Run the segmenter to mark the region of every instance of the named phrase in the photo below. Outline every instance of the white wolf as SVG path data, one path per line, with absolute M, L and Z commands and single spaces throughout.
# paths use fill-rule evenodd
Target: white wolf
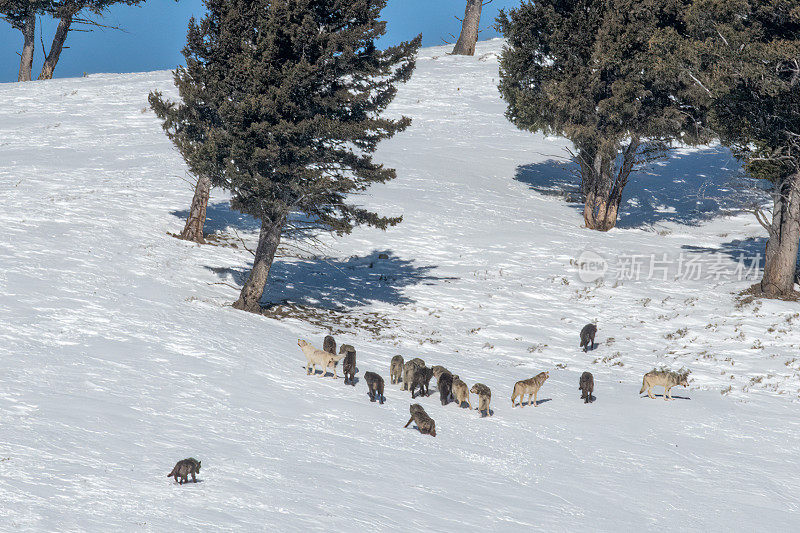
M 333 369 L 334 379 L 338 378 L 336 371 L 336 365 L 344 356 L 344 354 L 338 356 L 333 354 L 316 348 L 307 341 L 299 339 L 298 344 L 306 357 L 307 361 L 306 370 L 308 374 L 312 374 L 311 370 L 313 367 L 313 373 L 316 374 L 316 366 L 321 365 L 323 372 L 322 376 L 325 376 L 329 367 Z

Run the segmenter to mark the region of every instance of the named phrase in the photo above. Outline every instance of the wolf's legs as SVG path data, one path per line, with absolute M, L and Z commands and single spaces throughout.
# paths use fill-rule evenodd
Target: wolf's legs
M 533 396 L 534 396 L 534 404 L 532 404 L 536 407 L 538 407 L 538 392 L 539 391 L 535 392 Z
M 652 393 L 652 386 L 648 385 L 647 392 L 649 398 L 654 399 L 655 399 L 655 397 Z
M 665 386 L 665 392 L 664 396 L 666 401 L 672 400 L 673 399 L 671 393 L 671 388 L 669 388 Z
M 194 472 L 191 473 L 193 483 L 196 483 L 196 477 Z

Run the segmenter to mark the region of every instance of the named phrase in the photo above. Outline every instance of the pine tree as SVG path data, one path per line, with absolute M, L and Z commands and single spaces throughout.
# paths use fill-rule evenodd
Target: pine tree
M 458 39 L 454 47 L 452 54 L 457 55 L 468 55 L 473 57 L 479 33 L 479 28 L 483 6 L 487 3 L 482 0 L 467 0 L 464 17 L 462 20 L 462 29 Z
M 186 66 L 177 68 L 174 77 L 182 102 L 168 102 L 158 92 L 150 95 L 151 106 L 164 123 L 164 128 L 185 159 L 191 172 L 230 192 L 232 208 L 261 219 L 261 228 L 252 270 L 234 307 L 260 313 L 260 302 L 274 256 L 291 213 L 300 213 L 330 231 L 345 235 L 360 223 L 384 229 L 400 222 L 401 218 L 384 217 L 346 201 L 348 194 L 364 191 L 369 185 L 394 179 L 396 172 L 371 160 L 379 142 L 409 127 L 410 118 L 391 119 L 380 116 L 396 95 L 396 84 L 410 80 L 421 38 L 379 51 L 374 40 L 385 33 L 385 23 L 378 18 L 387 0 L 205 0 L 207 15 L 199 22 L 191 20 L 184 52 Z
M 770 218 L 757 209 L 756 216 L 769 235 L 763 279 L 755 288 L 757 292 L 772 298 L 797 298 L 794 288 L 800 232 L 800 6 L 796 0 L 695 0 L 680 13 L 684 24 L 673 31 L 662 31 L 655 39 L 666 76 L 680 77 L 695 84 L 694 102 L 697 106 L 709 108 L 709 123 L 719 137 L 745 163 L 745 168 L 752 177 L 768 180 L 772 186 L 773 211 Z
M 38 79 L 41 80 L 52 79 L 57 64 L 59 60 L 69 33 L 74 30 L 74 25 L 79 24 L 91 26 L 103 26 L 91 17 L 96 16 L 102 16 L 113 6 L 119 4 L 131 6 L 143 3 L 146 0 L 50 0 L 49 4 L 44 11 L 59 21 Z
M 698 122 L 702 115 L 684 104 L 683 99 L 688 87 L 685 81 L 658 76 L 656 61 L 650 50 L 650 38 L 656 30 L 678 24 L 677 13 L 686 0 L 541 0 L 499 13 L 498 25 L 508 41 L 501 58 L 500 91 L 508 106 L 506 115 L 518 128 L 565 136 L 573 142 L 585 204 L 584 219 L 587 228 L 606 231 L 615 226 L 623 191 L 631 173 L 641 164 L 661 155 L 673 139 L 692 144 L 701 141 L 705 132 Z
M 44 12 L 52 3 L 48 0 L 0 0 L 0 18 L 4 19 L 13 27 L 21 32 L 23 36 L 23 47 L 20 56 L 20 67 L 17 81 L 31 81 L 34 54 L 36 15 Z
M 20 68 L 18 81 L 31 81 L 33 57 L 35 42 L 35 31 L 36 17 L 45 15 L 58 19 L 58 25 L 38 78 L 39 80 L 52 79 L 56 67 L 68 36 L 76 24 L 91 27 L 103 27 L 95 18 L 103 15 L 115 4 L 138 5 L 146 0 L 0 0 L 0 16 L 24 34 L 23 50 L 20 56 Z

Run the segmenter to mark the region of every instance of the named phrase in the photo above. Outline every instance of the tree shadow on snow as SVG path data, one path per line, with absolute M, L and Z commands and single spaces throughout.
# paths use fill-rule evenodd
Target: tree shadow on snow
M 672 395 L 672 399 L 688 400 L 692 399 L 689 397 L 680 396 L 676 395 Z M 660 394 L 654 393 L 655 398 L 664 398 L 664 394 Z M 647 394 L 642 395 L 644 396 L 640 396 L 640 398 L 645 399 L 650 399 L 647 395 Z
M 228 201 L 221 202 L 209 203 L 207 207 L 206 220 L 204 227 L 204 233 L 208 234 L 213 233 L 231 228 L 241 231 L 253 231 L 258 232 L 261 226 L 260 221 L 249 215 L 241 213 L 231 209 Z M 185 221 L 189 215 L 189 210 L 178 210 L 170 212 L 171 214 Z
M 756 203 L 760 203 L 764 197 L 763 186 L 755 180 L 748 180 L 741 170 L 740 165 L 727 148 L 717 146 L 696 150 L 677 150 L 668 152 L 666 159 L 651 164 L 632 174 L 623 194 L 617 228 L 634 228 L 652 225 L 659 222 L 675 222 L 688 225 L 695 225 L 718 216 L 735 213 Z M 527 184 L 540 194 L 561 197 L 573 208 L 582 211 L 583 207 L 575 163 L 551 161 L 521 166 L 517 168 L 515 179 Z
M 342 309 L 368 305 L 372 302 L 382 302 L 396 305 L 411 303 L 411 299 L 403 294 L 403 288 L 418 284 L 433 285 L 440 281 L 454 279 L 431 275 L 436 266 L 417 266 L 413 261 L 402 259 L 389 251 L 376 251 L 363 257 L 353 256 L 347 259 L 328 258 L 324 260 L 283 260 L 274 262 L 270 274 L 270 279 L 261 301 L 264 306 L 280 303 L 291 303 L 326 309 Z M 224 280 L 231 280 L 240 286 L 246 281 L 250 270 L 235 268 L 217 268 L 206 266 Z M 381 259 L 382 253 L 387 258 Z
M 768 238 L 762 237 L 757 238 L 750 238 L 742 240 L 736 239 L 726 243 L 723 243 L 717 247 L 709 247 L 689 245 L 683 245 L 681 248 L 691 253 L 714 254 L 722 254 L 738 260 L 742 258 L 748 261 L 748 264 L 753 260 L 760 257 L 762 262 L 765 255 L 765 249 Z

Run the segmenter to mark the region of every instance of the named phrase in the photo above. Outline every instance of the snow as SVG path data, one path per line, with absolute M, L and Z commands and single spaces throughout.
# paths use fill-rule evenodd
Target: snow
M 398 180 L 372 189 L 363 202 L 385 214 L 405 216 L 402 224 L 385 232 L 364 228 L 343 239 L 324 238 L 324 258 L 284 258 L 275 265 L 265 301 L 318 306 L 312 317 L 277 320 L 234 311 L 230 306 L 252 258 L 241 246 L 198 246 L 174 239 L 191 196 L 185 167 L 146 105 L 152 89 L 175 95 L 169 71 L 0 85 L 0 306 L 0 529 L 10 531 L 323 531 L 443 529 L 509 531 L 527 526 L 545 530 L 797 530 L 800 514 L 794 490 L 800 434 L 799 314 L 795 303 L 737 299 L 752 280 L 710 275 L 750 263 L 764 249 L 764 232 L 753 219 L 720 202 L 693 208 L 703 186 L 722 190 L 739 168 L 720 146 L 681 150 L 648 171 L 662 176 L 632 188 L 618 229 L 604 234 L 581 229 L 582 215 L 568 196 L 565 139 L 521 132 L 506 121 L 496 87 L 500 40 L 481 42 L 474 58 L 447 56 L 443 47 L 422 50 L 414 78 L 402 88 L 390 112 L 413 117 L 413 127 L 382 146 L 375 158 L 398 170 Z M 446 366 L 471 385 L 479 381 L 492 387 L 494 417 L 480 419 L 477 412 L 439 404 L 438 393 L 418 400 L 437 423 L 436 439 L 402 427 L 408 419 L 409 394 L 389 384 L 388 361 L 397 353 Z M 369 403 L 363 378 L 353 388 L 329 377 L 305 376 L 297 338 L 310 339 L 318 348 L 329 327 L 358 351 L 358 375 L 375 370 L 386 379 L 386 405 Z M 256 242 L 257 223 L 228 209 L 224 193 L 214 191 L 208 227 L 228 242 Z M 637 397 L 643 372 L 659 366 L 692 369 L 690 389 L 675 388 L 675 402 Z M 552 375 L 539 393 L 539 407 L 510 408 L 512 384 L 546 370 Z M 177 460 L 191 456 L 202 460 L 201 483 L 180 486 L 165 477 Z M 579 279 L 575 264 L 584 250 L 598 254 L 609 263 L 605 277 L 587 284 Z M 577 348 L 580 327 L 598 321 L 598 347 L 586 355 Z M 576 384 L 585 369 L 594 373 L 596 402 L 584 406 Z M 703 269 L 699 280 L 676 271 L 689 262 Z M 633 256 L 644 258 L 641 280 L 630 273 Z

